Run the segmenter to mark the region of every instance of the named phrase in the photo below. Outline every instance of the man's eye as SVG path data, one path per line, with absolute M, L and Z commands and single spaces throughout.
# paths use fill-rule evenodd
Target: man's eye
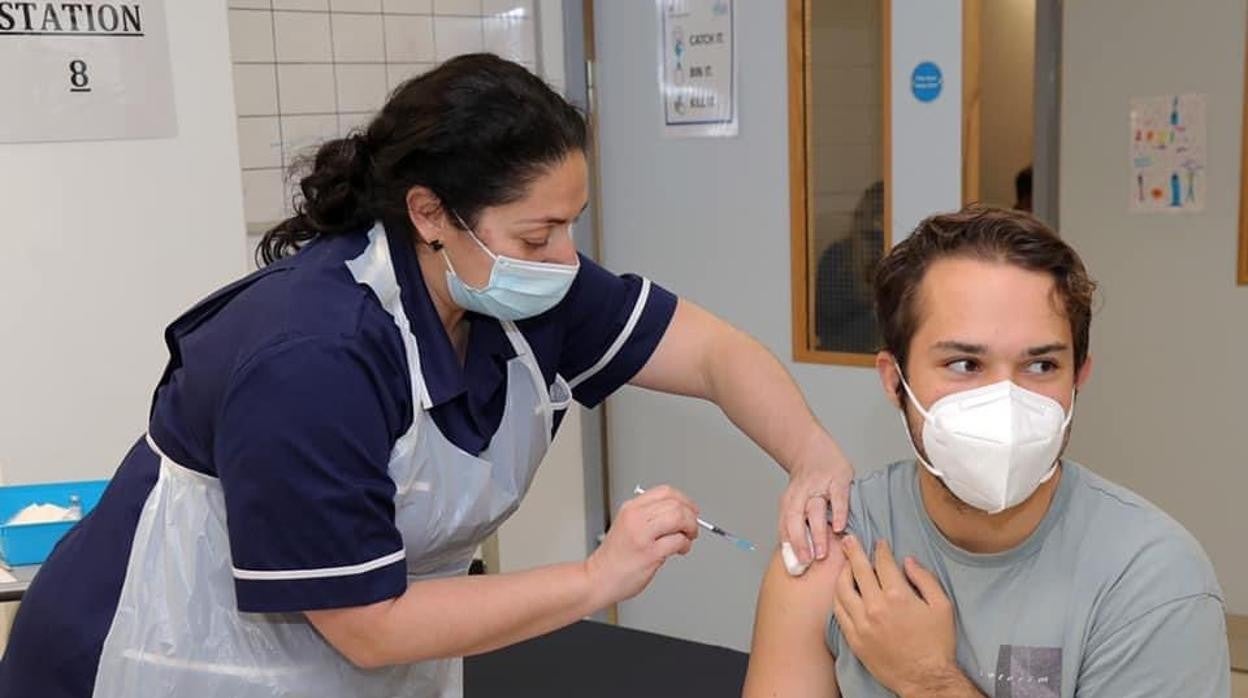
M 960 359 L 948 362 L 945 366 L 956 373 L 965 374 L 969 374 L 979 370 L 979 362 L 973 359 Z
M 1046 374 L 1057 370 L 1058 364 L 1054 361 L 1046 359 L 1034 361 L 1028 364 L 1025 370 L 1029 373 L 1034 374 Z

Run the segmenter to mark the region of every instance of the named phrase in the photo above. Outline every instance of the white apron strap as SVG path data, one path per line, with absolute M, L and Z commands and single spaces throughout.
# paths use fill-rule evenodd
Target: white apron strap
M 392 262 L 385 229 L 379 221 L 369 232 L 369 243 L 364 252 L 354 259 L 347 261 L 346 265 L 357 282 L 370 287 L 397 327 L 404 342 L 405 346 L 415 401 L 427 410 L 433 405 L 423 379 L 418 349 L 406 314 L 402 306 L 401 291 Z

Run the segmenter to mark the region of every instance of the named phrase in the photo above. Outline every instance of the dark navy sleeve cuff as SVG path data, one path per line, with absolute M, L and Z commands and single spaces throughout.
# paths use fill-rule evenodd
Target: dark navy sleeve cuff
M 281 579 L 281 572 L 261 573 L 269 576 L 259 579 L 239 577 L 239 570 L 235 575 L 235 589 L 239 611 L 251 613 L 289 613 L 324 609 L 363 606 L 403 595 L 407 585 L 405 560 L 401 559 L 383 567 L 351 575 Z

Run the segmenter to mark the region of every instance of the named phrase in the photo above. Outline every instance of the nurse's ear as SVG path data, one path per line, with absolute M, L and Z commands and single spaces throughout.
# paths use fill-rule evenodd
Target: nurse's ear
M 889 351 L 878 351 L 875 361 L 876 368 L 880 378 L 885 395 L 894 407 L 902 409 L 901 378 L 897 366 L 897 362 L 895 358 Z
M 420 241 L 439 248 L 442 242 L 452 231 L 448 217 L 439 197 L 429 188 L 422 186 L 414 186 L 407 191 L 406 202 L 408 217 Z

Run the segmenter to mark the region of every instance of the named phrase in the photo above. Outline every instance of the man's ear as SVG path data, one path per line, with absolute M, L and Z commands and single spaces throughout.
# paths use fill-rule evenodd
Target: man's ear
M 426 187 L 422 186 L 415 186 L 407 191 L 406 200 L 408 217 L 420 240 L 428 244 L 438 242 L 450 232 L 447 215 L 439 197 Z
M 902 397 L 899 393 L 900 377 L 895 357 L 890 352 L 882 350 L 877 353 L 875 362 L 885 395 L 894 407 L 902 408 Z
M 1082 390 L 1084 385 L 1089 379 L 1092 371 L 1093 363 L 1093 355 L 1087 354 L 1084 362 L 1075 377 L 1075 389 Z

